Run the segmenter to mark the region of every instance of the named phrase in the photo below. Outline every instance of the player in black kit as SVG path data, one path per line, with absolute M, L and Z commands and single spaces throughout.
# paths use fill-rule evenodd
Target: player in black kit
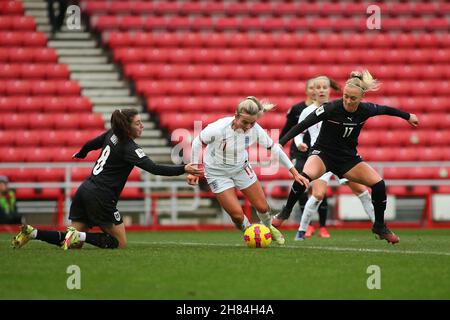
M 314 90 L 314 82 L 315 78 L 310 78 L 306 83 L 305 93 L 308 98 L 304 101 L 294 105 L 287 113 L 287 121 L 280 134 L 280 139 L 284 137 L 289 130 L 299 122 L 299 118 L 304 109 L 311 105 L 315 101 Z M 308 151 L 300 151 L 296 145 L 293 142 L 290 147 L 290 157 L 298 172 L 302 172 L 304 166 L 308 157 Z M 275 227 L 279 227 L 284 221 L 288 219 L 291 213 L 292 209 L 283 206 L 282 210 L 278 214 L 274 216 L 272 223 Z M 325 195 L 318 209 L 319 215 L 320 226 L 325 226 L 327 217 L 328 209 L 327 199 Z M 302 213 L 308 198 L 307 193 L 295 194 L 291 188 L 290 195 L 292 197 L 297 197 Z M 339 92 L 341 89 L 338 83 L 330 78 L 330 87 Z M 310 146 L 310 136 L 308 131 L 306 131 L 303 141 L 309 148 Z
M 305 91 L 306 95 L 306 100 L 296 104 L 290 108 L 287 114 L 286 122 L 280 134 L 281 139 L 291 128 L 297 124 L 301 113 L 307 107 L 315 101 L 314 94 L 313 78 L 306 81 Z M 307 159 L 308 152 L 300 151 L 293 142 L 290 147 L 290 157 L 298 172 L 301 172 Z M 289 218 L 291 212 L 286 210 L 283 205 L 282 211 L 273 217 L 272 224 L 276 227 L 280 227 L 283 221 Z M 303 193 L 297 198 L 302 212 L 307 201 L 308 197 L 306 193 Z M 310 147 L 310 137 L 308 132 L 304 138 L 304 142 Z
M 378 83 L 367 70 L 362 72 L 353 71 L 344 88 L 343 99 L 334 100 L 319 107 L 304 120 L 291 129 L 279 142 L 283 145 L 300 133 L 318 122 L 323 121 L 320 133 L 315 144 L 311 149 L 308 159 L 301 174 L 311 181 L 317 179 L 326 172 L 330 171 L 339 176 L 372 188 L 372 200 L 375 212 L 375 221 L 371 231 L 380 239 L 384 239 L 393 244 L 399 242 L 399 237 L 389 230 L 384 222 L 384 212 L 386 208 L 386 189 L 384 181 L 374 169 L 361 159 L 356 150 L 360 131 L 368 118 L 379 115 L 388 115 L 400 117 L 406 120 L 413 126 L 418 126 L 417 116 L 391 107 L 378 105 L 373 103 L 362 102 L 365 92 L 378 90 Z M 297 201 L 297 194 L 305 193 L 305 187 L 295 182 L 292 187 L 294 196 L 289 196 L 287 206 Z
M 130 173 L 135 166 L 156 175 L 173 176 L 189 173 L 199 177 L 203 172 L 192 165 L 159 165 L 154 163 L 134 141 L 136 138 L 140 137 L 144 128 L 137 110 L 133 109 L 114 110 L 111 119 L 111 129 L 94 139 L 87 142 L 72 158 L 77 159 L 84 159 L 90 151 L 102 149 L 90 176 L 82 183 L 75 194 L 71 205 L 69 218 L 73 224 L 64 232 L 38 230 L 29 225 L 23 225 L 20 233 L 13 238 L 12 244 L 13 248 L 20 248 L 31 239 L 36 239 L 60 246 L 65 250 L 71 248 L 80 247 L 85 242 L 101 248 L 126 248 L 126 233 L 122 218 L 117 208 L 118 200 Z M 103 233 L 90 233 L 86 231 L 95 226 L 102 228 Z

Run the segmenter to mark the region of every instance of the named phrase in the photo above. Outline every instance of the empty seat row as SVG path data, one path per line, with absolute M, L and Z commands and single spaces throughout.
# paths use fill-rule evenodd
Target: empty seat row
M 390 179 L 394 180 L 403 179 L 411 179 L 415 180 L 424 179 L 450 179 L 450 167 L 416 167 L 408 168 L 401 167 L 397 168 L 384 168 L 382 174 L 385 179 Z
M 390 145 L 390 142 L 383 141 L 383 139 L 396 139 L 398 135 L 402 142 L 394 144 L 421 144 L 425 141 L 431 143 L 431 137 L 445 139 L 437 144 L 443 144 L 449 139 L 448 134 L 439 135 L 438 131 L 433 136 L 419 134 L 415 131 L 411 131 L 411 136 L 401 136 L 405 130 L 412 129 L 408 122 L 398 117 L 384 116 L 377 116 L 368 119 L 364 126 L 362 134 L 362 141 L 372 140 L 374 145 L 383 144 Z M 232 116 L 232 112 L 226 113 L 221 113 L 212 111 L 211 113 L 187 112 L 170 112 L 166 111 L 159 114 L 161 125 L 170 128 L 194 128 L 194 121 L 202 121 L 204 125 L 221 116 Z M 448 131 L 450 128 L 450 114 L 444 113 L 436 113 L 434 114 L 428 114 L 418 115 L 420 126 L 420 130 L 431 130 L 431 129 Z M 282 128 L 286 121 L 286 114 L 272 111 L 268 116 L 258 119 L 258 123 L 263 127 L 268 129 L 273 128 Z M 391 134 L 382 134 L 378 137 L 367 137 L 368 133 L 363 133 L 367 130 L 394 130 Z
M 232 16 L 245 14 L 254 16 L 263 15 L 271 15 L 275 16 L 284 15 L 295 15 L 299 16 L 318 15 L 323 16 L 328 14 L 350 16 L 365 14 L 368 6 L 362 2 L 334 2 L 330 1 L 320 2 L 303 2 L 287 1 L 267 2 L 227 1 L 192 1 L 183 2 L 175 1 L 171 2 L 121 1 L 82 1 L 82 8 L 89 14 L 140 14 L 144 13 L 161 15 L 168 14 L 186 15 L 191 14 L 203 14 L 207 15 L 214 14 L 228 15 Z M 382 3 L 378 4 L 384 15 L 389 16 L 395 16 L 403 14 L 417 15 L 428 14 L 441 15 L 445 10 L 449 10 L 450 7 L 444 3 Z
M 369 118 L 366 122 L 364 126 L 365 129 L 384 129 L 397 130 L 410 129 L 411 127 L 408 122 L 400 118 L 389 116 L 383 115 Z M 450 127 L 450 114 L 446 113 L 431 113 L 427 114 L 417 114 L 419 119 L 419 123 L 420 129 L 441 129 L 448 130 Z M 406 105 L 403 109 L 408 112 L 407 106 Z
M 9 129 L 7 130 L 19 129 L 24 130 L 29 129 L 33 130 L 38 129 L 54 129 L 58 130 L 65 129 L 87 129 L 85 128 L 99 129 L 104 128 L 104 121 L 102 116 L 97 113 L 79 113 L 75 114 L 59 113 L 27 113 L 23 114 L 17 113 L 8 114 L 4 112 L 0 118 L 0 128 L 4 130 Z
M 73 162 L 72 155 L 79 151 L 80 147 L 10 147 L 0 147 L 0 161 L 3 162 Z M 87 161 L 91 162 L 97 160 L 100 151 L 93 151 L 88 154 L 88 157 L 79 161 Z
M 263 80 L 259 81 L 253 80 L 201 80 L 197 81 L 181 80 L 169 81 L 171 80 L 138 80 L 136 83 L 136 92 L 146 96 L 161 95 L 241 95 L 246 96 L 250 93 L 256 96 L 272 95 L 277 96 L 297 95 L 301 92 L 304 92 L 305 85 L 304 81 L 286 80 Z M 440 81 L 394 81 L 384 81 L 379 91 L 369 93 L 371 97 L 381 96 L 381 95 L 404 96 L 412 95 L 419 96 L 447 96 L 450 88 L 448 82 Z
M 341 31 L 367 31 L 367 15 L 361 15 L 350 19 L 346 17 L 336 17 L 332 19 L 314 19 L 291 17 L 208 17 L 160 16 L 147 15 L 139 16 L 126 16 L 94 15 L 90 18 L 93 28 L 101 32 L 108 30 L 153 30 L 157 29 L 173 31 L 176 30 L 191 30 L 196 31 L 205 29 L 219 31 L 230 30 L 247 31 L 251 30 L 266 31 L 283 30 L 287 32 L 294 32 L 299 30 L 317 32 L 326 30 Z M 421 31 L 448 30 L 449 23 L 445 17 L 440 18 L 434 17 L 407 17 L 409 18 L 402 17 L 398 18 L 386 18 L 382 19 L 383 27 L 381 31 L 387 32 L 396 30 L 401 31 Z
M 58 57 L 54 48 L 38 48 L 16 47 L 8 47 L 6 48 L 0 48 L 0 62 L 5 63 L 9 62 L 12 63 L 22 63 L 20 62 L 29 63 L 35 62 L 42 63 L 57 63 Z
M 41 129 L 35 130 L 25 130 L 21 129 L 9 130 L 4 130 L 0 131 L 0 146 L 16 146 L 20 147 L 29 146 L 75 146 L 81 146 L 88 141 L 93 139 L 104 132 L 104 129 L 101 128 L 97 129 L 73 130 L 74 129 L 53 130 L 45 130 Z
M 64 64 L 50 64 L 44 63 L 40 64 L 20 63 L 22 64 L 16 63 L 5 64 L 0 62 L 0 79 L 65 79 L 69 79 L 70 72 L 68 66 Z
M 4 96 L 0 98 L 0 113 L 42 112 L 57 113 L 84 113 L 92 111 L 92 104 L 89 98 L 80 96 L 10 96 L 8 97 Z
M 237 105 L 244 97 L 240 95 L 220 96 L 211 96 L 207 95 L 201 96 L 193 96 L 189 95 L 183 96 L 152 95 L 147 97 L 147 107 L 148 111 L 157 112 L 168 112 L 172 111 L 183 112 L 189 112 L 193 111 L 200 112 L 234 112 Z M 403 97 L 374 97 L 370 94 L 366 99 L 371 102 L 403 109 L 413 113 L 424 113 L 447 112 L 450 108 L 450 100 L 446 97 L 413 97 L 409 96 Z M 285 113 L 288 109 L 302 100 L 301 92 L 297 92 L 297 94 L 280 97 L 281 96 L 274 96 L 266 95 L 258 97 L 269 101 L 276 104 L 275 112 L 281 112 Z M 341 94 L 332 93 L 331 99 L 338 98 Z M 0 109 L 2 104 L 0 97 Z M 250 92 L 247 94 L 254 94 Z
M 45 33 L 39 32 L 32 32 L 28 31 L 24 32 L 18 31 L 10 31 L 6 32 L 4 31 L 0 31 L 0 47 L 17 47 L 21 46 L 28 47 L 45 47 L 47 44 L 47 38 Z
M 67 80 L 0 80 L 0 94 L 12 96 L 17 95 L 80 95 L 81 89 L 79 84 L 77 81 Z
M 0 15 L 22 15 L 24 11 L 23 4 L 19 1 L 0 1 Z
M 45 167 L 43 168 L 28 168 L 0 169 L 0 174 L 5 175 L 9 177 L 10 181 L 15 182 L 30 182 L 34 181 L 41 182 L 65 181 L 65 168 L 55 168 Z M 72 182 L 73 181 L 83 181 L 90 175 L 92 171 L 92 167 L 75 167 L 69 169 Z M 140 173 L 138 169 L 134 168 L 131 172 L 129 176 L 128 181 L 140 181 Z
M 344 49 L 348 47 L 357 48 L 390 48 L 437 48 L 450 46 L 450 33 L 404 33 L 400 34 L 378 33 L 338 33 L 322 34 L 318 33 L 254 32 L 245 33 L 241 32 L 146 32 L 139 31 L 131 32 L 112 32 L 104 31 L 103 36 L 103 42 L 112 48 L 125 47 L 132 47 L 163 48 L 167 47 L 176 48 L 202 47 L 209 48 L 316 48 L 339 48 Z
M 443 63 L 448 65 L 448 58 L 450 54 L 450 48 L 432 49 L 389 49 L 355 48 L 342 50 L 338 49 L 315 49 L 283 48 L 270 50 L 259 48 L 255 49 L 229 48 L 225 49 L 209 48 L 185 48 L 181 49 L 163 48 L 115 48 L 113 52 L 114 59 L 119 62 L 126 63 L 136 62 L 159 63 L 217 63 L 221 64 L 234 63 L 243 64 L 247 63 L 290 64 L 320 63 L 329 64 L 333 63 L 342 64 L 398 64 L 402 63 L 411 64 Z
M 36 23 L 33 17 L 29 16 L 13 15 L 2 15 L 0 21 L 0 31 L 12 30 L 19 31 L 35 31 L 36 27 Z
M 439 130 L 422 129 L 422 125 L 420 125 L 420 129 L 400 130 L 371 130 L 366 128 L 361 131 L 358 141 L 358 146 L 414 146 L 418 147 L 425 146 L 446 146 L 450 145 L 450 128 L 442 128 Z
M 340 65 L 319 63 L 315 64 L 193 64 L 141 63 L 126 63 L 124 66 L 124 72 L 126 76 L 134 80 L 145 79 L 256 79 L 260 80 L 265 79 L 301 79 L 313 77 L 319 75 L 327 75 L 337 80 L 346 80 L 351 70 L 357 69 L 358 65 Z M 393 79 L 407 80 L 412 79 L 421 80 L 450 78 L 450 64 L 439 63 L 441 64 L 423 64 L 405 65 L 401 64 L 395 65 L 373 64 L 363 66 L 368 69 L 375 78 L 384 80 Z M 0 63 L 0 70 L 3 68 Z

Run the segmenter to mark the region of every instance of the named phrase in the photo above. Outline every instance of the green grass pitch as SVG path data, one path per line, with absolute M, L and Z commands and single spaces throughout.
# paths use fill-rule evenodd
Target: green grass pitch
M 402 240 L 397 246 L 388 245 L 386 241 L 375 240 L 370 230 L 331 230 L 332 238 L 324 239 L 314 236 L 303 242 L 293 241 L 294 231 L 283 231 L 287 239 L 285 247 L 278 247 L 274 242 L 269 249 L 250 249 L 246 247 L 239 231 L 229 231 L 204 232 L 128 232 L 129 247 L 124 250 L 102 250 L 86 244 L 82 250 L 63 251 L 59 248 L 40 241 L 32 241 L 19 250 L 11 250 L 9 242 L 13 234 L 0 233 L 0 299 L 153 299 L 172 300 L 253 299 L 270 300 L 337 299 L 450 299 L 450 230 L 396 230 Z M 66 271 L 71 264 L 80 267 L 80 289 L 68 289 L 67 282 L 73 274 Z M 367 283 L 380 287 L 368 289 Z M 373 273 L 372 268 L 378 268 L 379 273 Z

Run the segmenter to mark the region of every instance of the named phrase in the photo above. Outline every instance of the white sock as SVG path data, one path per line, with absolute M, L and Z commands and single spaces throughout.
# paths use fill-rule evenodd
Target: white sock
M 372 222 L 376 221 L 375 220 L 375 217 L 373 204 L 371 198 L 370 194 L 367 189 L 366 191 L 358 195 L 358 197 L 360 200 L 366 213 Z
M 236 228 L 244 232 L 247 228 L 251 225 L 246 215 L 244 214 L 243 222 L 240 224 L 235 223 Z
M 33 231 L 31 233 L 31 238 L 35 239 L 37 235 L 37 231 L 39 231 L 37 229 L 33 229 Z
M 264 213 L 257 212 L 257 214 L 263 225 L 264 224 L 266 227 L 270 228 L 272 225 L 272 217 L 270 211 L 270 209 L 268 212 Z
M 82 242 L 84 242 L 86 239 L 86 232 L 78 232 L 78 240 Z
M 318 209 L 322 201 L 317 199 L 313 196 L 311 196 L 308 200 L 305 206 L 302 216 L 300 225 L 298 230 L 301 231 L 306 231 L 310 223 L 313 214 L 318 212 Z

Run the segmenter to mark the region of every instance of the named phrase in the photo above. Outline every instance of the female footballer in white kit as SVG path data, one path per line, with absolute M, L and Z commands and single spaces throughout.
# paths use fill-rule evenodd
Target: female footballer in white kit
M 271 151 L 272 155 L 277 156 L 281 164 L 289 170 L 296 181 L 308 188 L 308 180 L 297 171 L 291 161 L 278 144 L 275 144 L 264 130 L 256 121 L 267 111 L 271 110 L 275 105 L 268 103 L 263 103 L 251 96 L 243 100 L 238 104 L 235 116 L 222 118 L 210 124 L 196 137 L 192 143 L 191 159 L 196 164 L 201 164 L 202 144 L 207 145 L 203 161 L 205 176 L 210 187 L 223 209 L 227 212 L 238 229 L 244 231 L 250 224 L 244 213 L 234 189 L 237 188 L 245 195 L 256 210 L 261 222 L 271 230 L 273 238 L 280 245 L 284 244 L 285 240 L 282 234 L 271 224 L 272 220 L 271 212 L 260 183 L 249 162 L 247 148 L 256 143 Z M 186 179 L 189 184 L 194 185 L 198 183 L 199 178 L 189 174 Z

